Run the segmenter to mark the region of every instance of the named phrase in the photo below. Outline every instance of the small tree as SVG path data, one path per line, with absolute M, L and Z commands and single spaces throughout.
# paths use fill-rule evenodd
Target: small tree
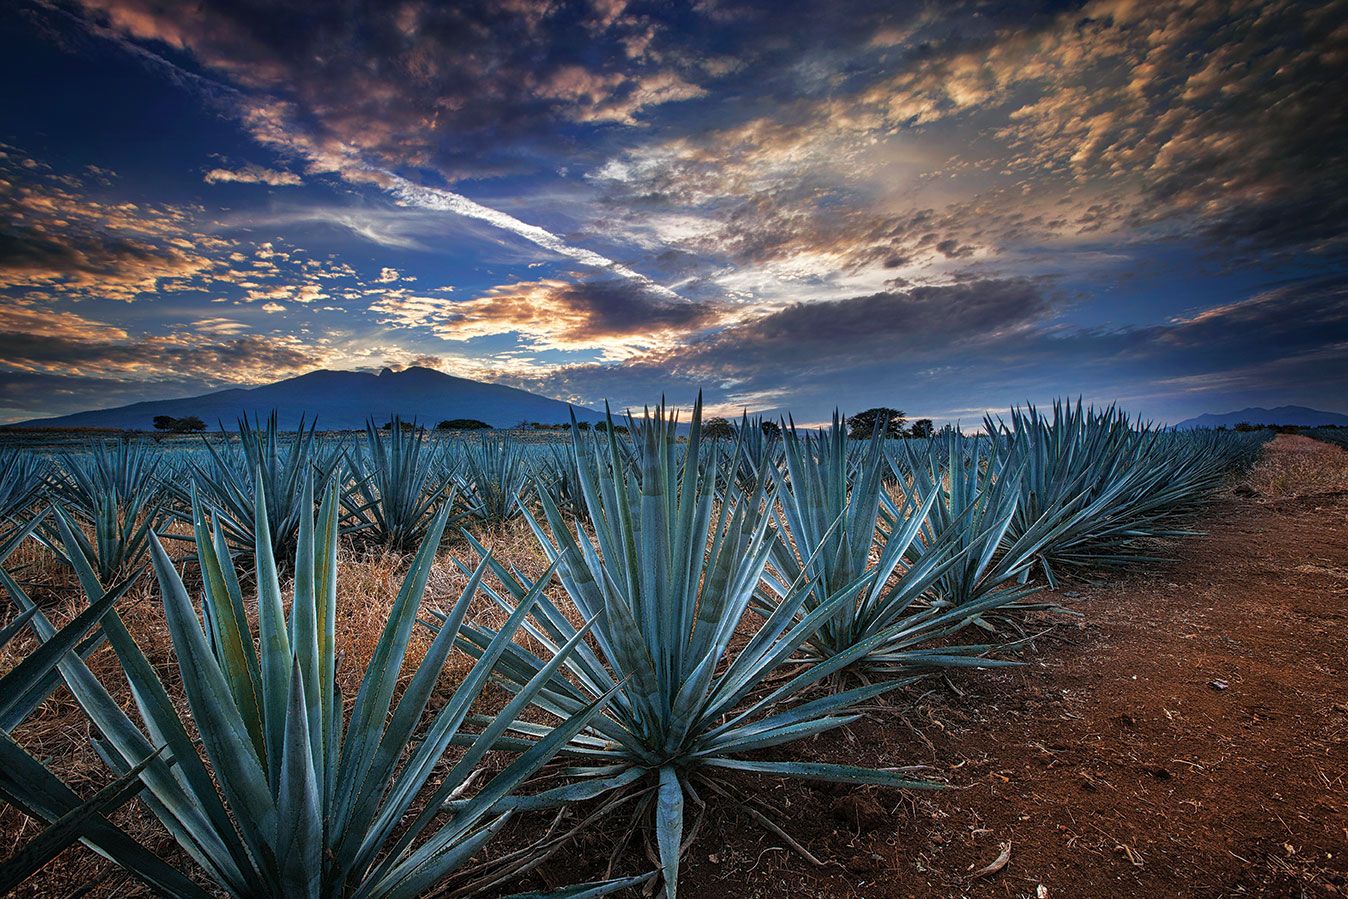
M 709 440 L 718 440 L 733 439 L 735 435 L 735 430 L 728 420 L 722 417 L 714 417 L 705 421 L 702 426 L 702 437 Z
M 781 437 L 781 428 L 778 423 L 764 419 L 760 425 L 761 431 L 767 438 L 772 439 Z
M 933 433 L 933 423 L 931 419 L 919 419 L 914 421 L 909 430 L 909 436 L 913 438 L 922 439 L 930 438 Z
M 166 415 L 158 415 L 153 418 L 153 426 L 156 430 L 177 433 L 185 433 L 200 432 L 206 429 L 205 423 L 199 416 L 189 416 L 181 418 L 176 418 Z
M 437 430 L 471 430 L 492 429 L 491 425 L 480 420 L 459 418 L 460 419 L 442 420 L 436 427 Z
M 875 407 L 863 411 L 847 419 L 850 439 L 869 439 L 880 421 L 885 422 L 881 429 L 885 438 L 895 438 L 902 437 L 906 419 L 904 411 L 887 407 Z

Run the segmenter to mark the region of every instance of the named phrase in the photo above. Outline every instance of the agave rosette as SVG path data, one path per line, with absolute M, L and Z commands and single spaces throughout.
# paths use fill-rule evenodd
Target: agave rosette
M 675 895 L 687 803 L 700 804 L 699 785 L 722 791 L 716 774 L 727 770 L 896 787 L 930 787 L 905 769 L 877 770 L 838 764 L 743 758 L 746 753 L 784 745 L 855 721 L 854 706 L 904 683 L 900 679 L 807 698 L 807 689 L 868 654 L 887 637 L 883 633 L 827 659 L 799 662 L 800 649 L 841 609 L 849 606 L 874 578 L 869 572 L 821 598 L 808 571 L 765 618 L 747 615 L 775 544 L 769 529 L 769 483 L 759 478 L 747 491 L 723 476 L 735 457 L 701 452 L 700 399 L 693 412 L 686 450 L 678 447 L 678 418 L 661 407 L 633 425 L 631 454 L 622 448 L 611 427 L 588 447 L 573 435 L 588 526 L 571 528 L 547 493 L 540 498 L 547 526 L 525 513 L 567 592 L 571 615 L 594 622 L 592 640 L 575 644 L 577 631 L 566 611 L 545 596 L 537 596 L 524 628 L 546 648 L 576 644 L 563 667 L 535 696 L 533 704 L 564 718 L 586 708 L 597 697 L 613 693 L 613 702 L 563 749 L 576 763 L 565 772 L 577 781 L 533 796 L 508 800 L 514 808 L 532 808 L 620 791 L 640 794 L 652 813 L 667 896 Z M 522 646 L 512 644 L 503 655 L 497 673 L 512 690 L 534 681 L 546 662 Z M 512 612 L 538 590 L 522 575 L 492 561 L 491 568 L 506 590 L 492 595 Z M 465 626 L 462 631 L 475 652 L 483 652 L 498 636 L 489 629 Z M 521 721 L 512 726 L 517 735 L 535 739 L 544 731 Z M 717 483 L 729 484 L 718 505 Z

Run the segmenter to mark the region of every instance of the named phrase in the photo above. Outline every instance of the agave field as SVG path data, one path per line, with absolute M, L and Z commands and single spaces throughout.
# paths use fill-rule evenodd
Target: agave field
M 552 886 L 550 896 L 677 895 L 681 865 L 712 805 L 737 803 L 762 827 L 802 852 L 789 817 L 756 795 L 755 784 L 793 778 L 905 791 L 942 788 L 907 757 L 872 765 L 820 761 L 807 750 L 813 738 L 901 708 L 906 687 L 958 667 L 969 676 L 1022 662 L 1054 606 L 1038 595 L 1045 587 L 1159 559 L 1158 539 L 1186 536 L 1213 492 L 1254 461 L 1268 432 L 1171 431 L 1138 422 L 1121 411 L 1064 403 L 987 418 L 976 435 L 949 429 L 921 439 L 849 439 L 842 418 L 821 429 L 767 429 L 746 416 L 733 439 L 705 440 L 698 404 L 684 420 L 663 405 L 613 426 L 537 443 L 497 435 L 463 440 L 400 425 L 335 435 L 265 420 L 240 422 L 237 431 L 163 445 L 135 440 L 0 450 L 0 585 L 9 599 L 0 626 L 0 795 L 26 822 L 16 851 L 0 865 L 0 893 L 34 882 L 61 853 L 94 851 L 131 885 L 169 896 L 388 897 L 531 894 L 540 884 L 530 873 L 562 854 L 585 827 L 615 835 L 604 878 Z M 35 736 L 57 715 L 89 763 L 75 768 Z

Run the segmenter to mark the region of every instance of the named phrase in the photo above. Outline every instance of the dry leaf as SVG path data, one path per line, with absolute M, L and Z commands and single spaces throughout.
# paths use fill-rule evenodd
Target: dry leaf
M 990 876 L 1002 870 L 1010 862 L 1012 843 L 1008 841 L 1001 844 L 1001 851 L 997 858 L 991 863 L 985 867 L 977 871 L 972 875 L 974 879 L 982 877 Z

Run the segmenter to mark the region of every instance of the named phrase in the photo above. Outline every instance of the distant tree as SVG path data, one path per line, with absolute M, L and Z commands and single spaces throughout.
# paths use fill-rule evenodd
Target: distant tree
M 873 407 L 848 418 L 849 437 L 853 439 L 869 439 L 877 426 L 877 421 L 884 420 L 883 436 L 889 438 L 903 437 L 903 428 L 906 420 L 905 413 L 901 410 L 885 407 Z
M 629 429 L 626 425 L 616 424 L 613 427 L 613 432 L 616 434 L 625 434 L 629 433 Z
M 761 422 L 760 427 L 764 435 L 770 439 L 781 437 L 781 426 L 775 422 L 766 419 Z
M 493 426 L 480 420 L 473 419 L 457 418 L 459 419 L 443 420 L 436 427 L 437 430 L 471 430 L 492 429 Z
M 1248 422 L 1241 422 L 1236 424 L 1234 430 L 1238 432 L 1250 432 L 1258 430 L 1262 427 Z
M 165 415 L 161 415 L 153 417 L 153 425 L 156 430 L 178 433 L 186 433 L 201 432 L 206 429 L 206 424 L 200 417 L 192 416 L 177 418 Z
M 386 431 L 391 431 L 394 425 L 394 421 L 397 421 L 399 430 L 405 432 L 410 432 L 416 429 L 416 423 L 396 418 L 381 425 L 380 429 Z
M 933 423 L 931 419 L 918 419 L 913 422 L 908 433 L 910 437 L 914 438 L 923 439 L 930 438 L 933 433 Z
M 581 431 L 588 431 L 591 427 L 589 422 L 585 421 L 577 421 L 576 426 L 576 430 Z
M 702 436 L 709 440 L 716 440 L 733 439 L 735 435 L 735 430 L 728 420 L 722 417 L 714 417 L 705 421 L 702 426 Z

